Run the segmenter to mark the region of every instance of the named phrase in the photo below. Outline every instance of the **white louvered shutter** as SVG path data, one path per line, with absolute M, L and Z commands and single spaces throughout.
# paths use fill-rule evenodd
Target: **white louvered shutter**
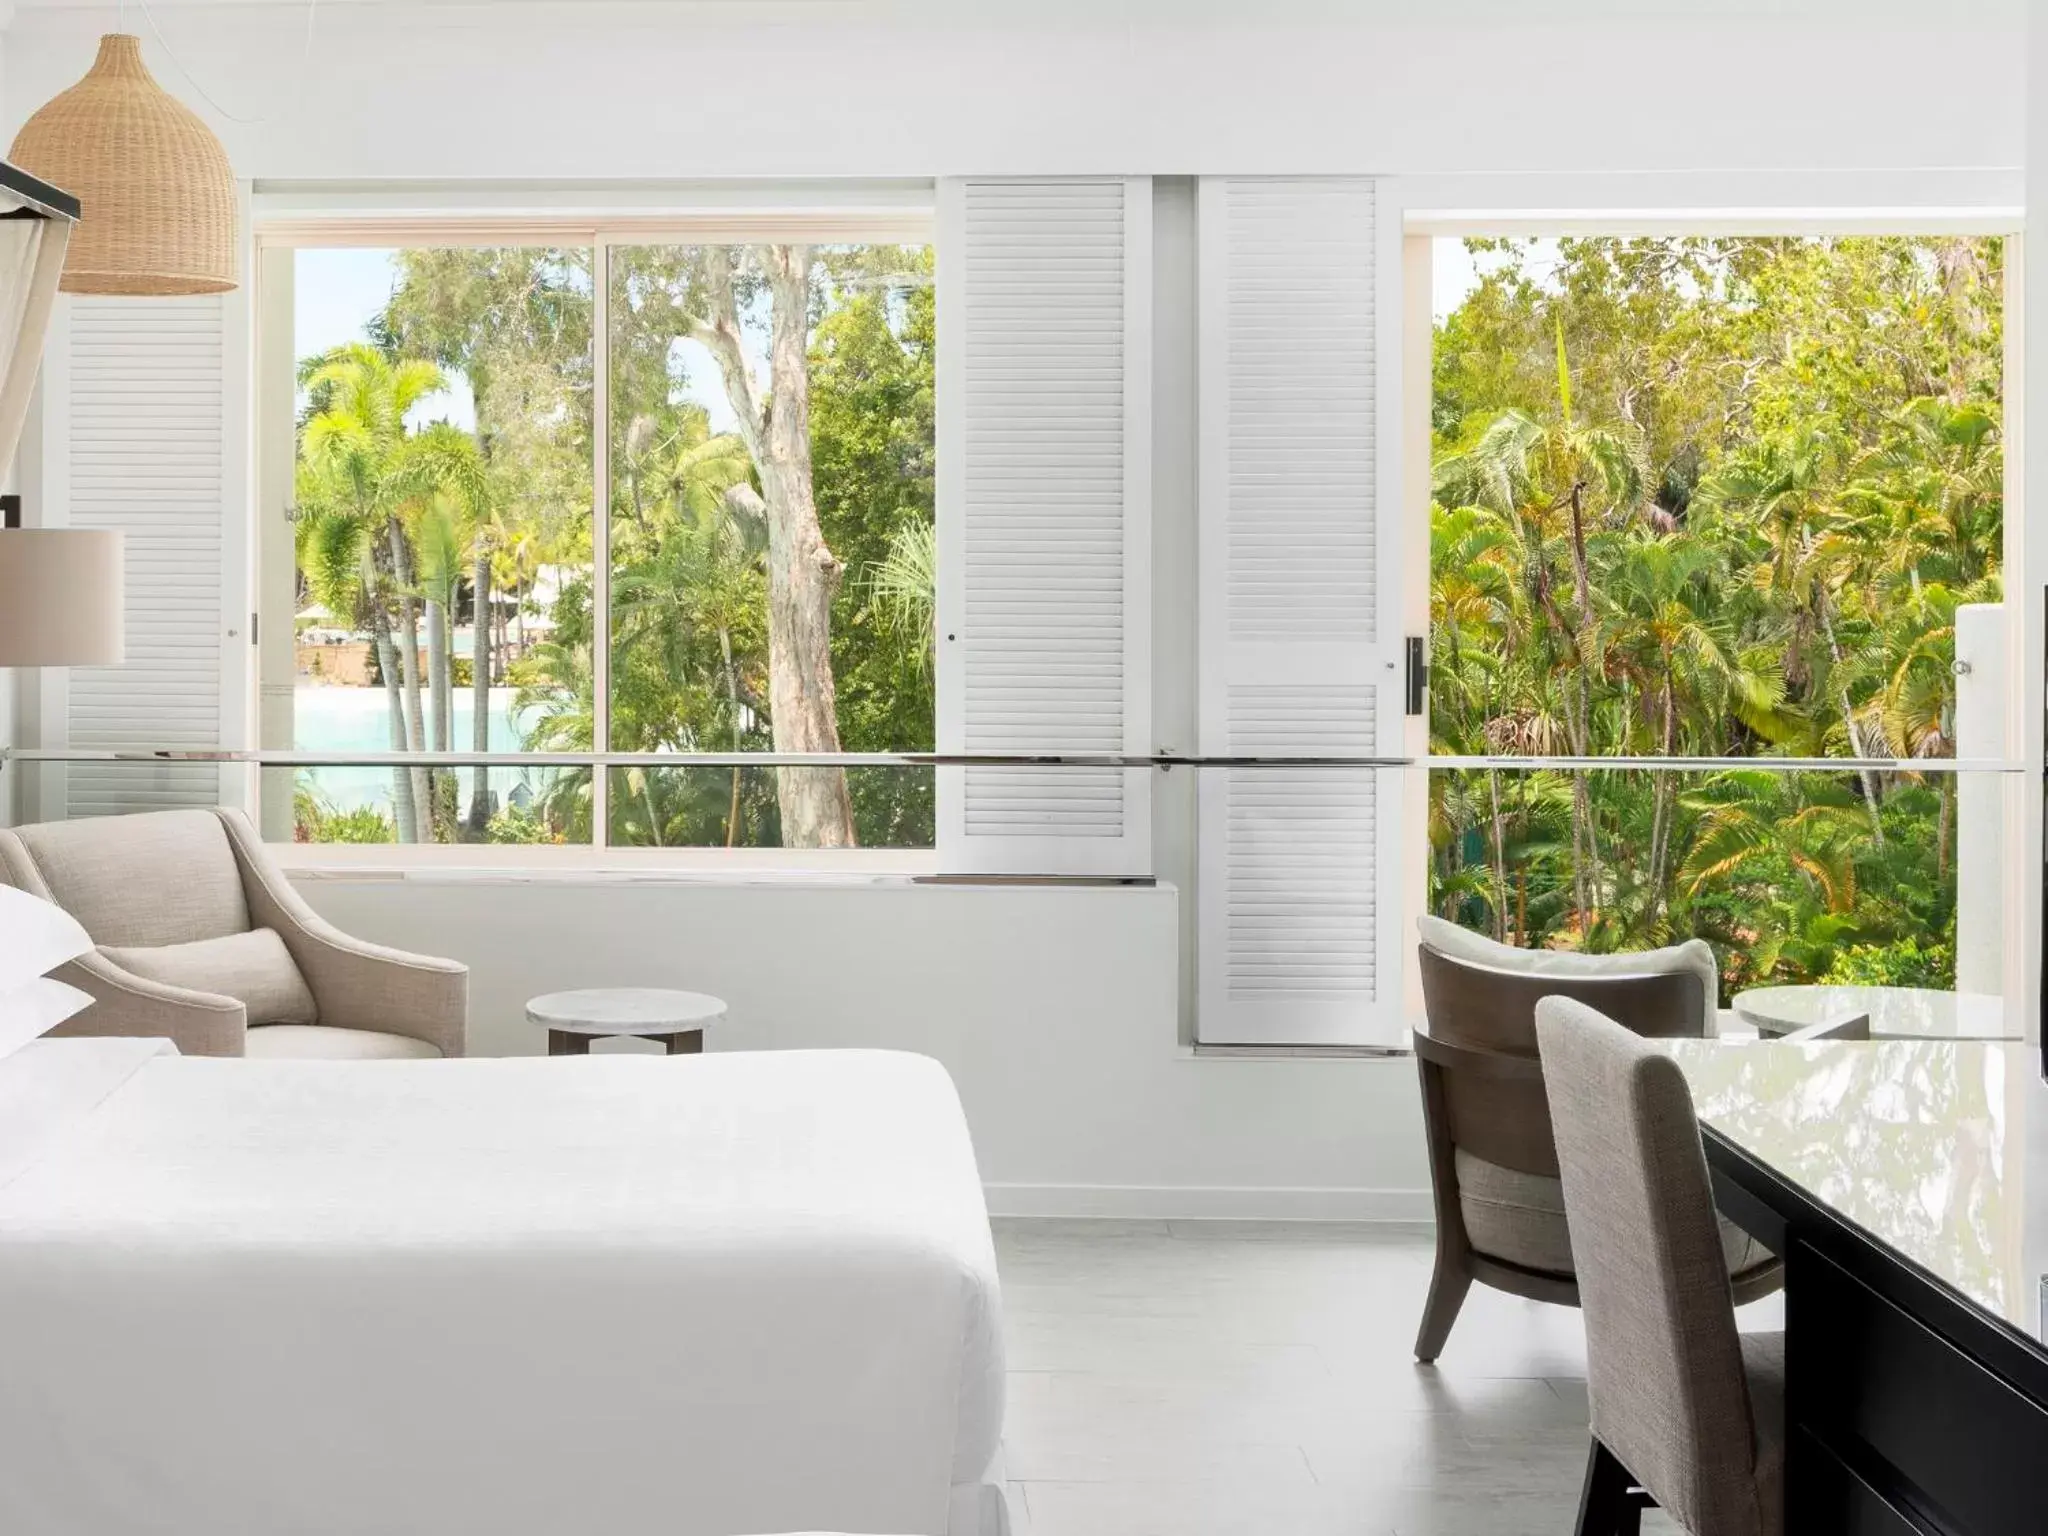
M 227 443 L 223 299 L 216 296 L 174 299 L 78 296 L 69 301 L 65 391 L 69 525 L 124 532 L 126 661 L 118 667 L 74 668 L 68 674 L 64 724 L 70 748 L 216 748 L 223 744 L 224 553 Z M 71 763 L 64 774 L 64 813 L 80 816 L 217 804 L 222 780 L 218 766 Z
M 1399 605 L 1393 600 L 1395 496 L 1382 496 L 1378 440 L 1381 367 L 1375 189 L 1368 179 L 1205 178 L 1199 183 L 1201 743 L 1205 754 L 1292 756 L 1392 754 L 1400 745 Z M 1205 769 L 1199 793 L 1199 1040 L 1215 1044 L 1376 1045 L 1400 1040 L 1399 969 L 1393 954 L 1399 899 L 1393 880 L 1398 788 L 1391 775 L 1365 769 Z
M 955 179 L 941 183 L 939 263 L 939 744 L 949 751 L 1142 753 L 1150 750 L 1150 186 L 1148 178 Z M 939 772 L 939 850 L 945 872 L 1118 876 L 1150 874 L 1149 771 L 1050 768 L 955 768 Z

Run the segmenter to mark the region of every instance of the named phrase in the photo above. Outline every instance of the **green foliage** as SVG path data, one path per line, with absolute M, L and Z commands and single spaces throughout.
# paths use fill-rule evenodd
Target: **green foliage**
M 1432 748 L 1445 754 L 1953 757 L 1955 607 L 1998 599 L 2002 535 L 2000 242 L 1994 239 L 1719 240 L 1567 239 L 1556 243 L 1474 242 L 1489 270 L 1436 332 L 1433 413 L 1436 505 L 1432 513 Z M 1434 774 L 1432 788 L 1432 899 L 1437 909 L 1518 942 L 1610 951 L 1700 934 L 1716 944 L 1727 987 L 1817 978 L 1845 963 L 1952 977 L 1954 912 L 1952 775 L 1715 773 Z
M 424 686 L 430 722 L 442 689 L 511 686 L 531 751 L 592 750 L 591 277 L 587 250 L 445 248 L 397 252 L 394 295 L 364 344 L 306 363 L 302 380 L 310 404 L 301 428 L 299 563 L 305 591 L 347 621 L 396 635 L 412 602 L 429 615 L 498 615 L 471 659 L 449 655 Z M 637 247 L 612 254 L 612 637 L 609 745 L 616 750 L 759 751 L 772 745 L 766 523 L 757 471 L 740 434 L 716 430 L 702 400 L 720 388 L 719 370 L 690 339 L 710 247 Z M 936 736 L 931 624 L 935 322 L 929 247 L 859 246 L 814 249 L 808 370 L 813 494 L 826 543 L 845 570 L 832 611 L 832 658 L 841 744 L 848 751 L 930 749 Z M 611 782 L 612 838 L 620 844 L 773 846 L 782 839 L 772 770 L 618 771 Z M 848 775 L 859 841 L 874 846 L 930 846 L 936 830 L 933 775 L 879 770 Z M 550 775 L 529 813 L 495 809 L 479 783 L 461 834 L 516 841 L 588 840 L 592 799 L 588 772 Z M 447 381 L 459 372 L 475 399 L 477 430 L 409 425 Z M 757 266 L 735 251 L 742 319 L 766 312 Z M 421 795 L 441 839 L 459 832 L 444 778 Z
M 1942 989 L 1953 988 L 1955 969 L 1954 945 L 1937 943 L 1923 947 L 1916 939 L 1906 938 L 1886 946 L 1859 944 L 1839 949 L 1822 981 L 1841 984 L 1926 987 Z
M 507 805 L 489 819 L 485 840 L 491 844 L 512 845 L 534 845 L 558 843 L 562 840 L 544 818 L 531 810 Z
M 343 810 L 335 807 L 302 777 L 294 789 L 294 841 L 301 843 L 348 844 L 385 844 L 398 842 L 396 825 L 373 806 Z

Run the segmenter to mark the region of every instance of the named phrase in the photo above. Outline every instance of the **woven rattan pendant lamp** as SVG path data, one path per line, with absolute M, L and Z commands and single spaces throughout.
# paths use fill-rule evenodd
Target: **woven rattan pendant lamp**
M 111 33 L 101 38 L 97 59 L 82 80 L 47 103 L 24 124 L 9 153 L 10 161 L 79 197 L 83 216 L 73 233 L 61 283 L 63 291 L 88 294 L 185 295 L 229 291 L 237 286 L 237 192 L 228 158 L 219 140 L 196 114 L 161 88 L 142 61 L 138 37 Z

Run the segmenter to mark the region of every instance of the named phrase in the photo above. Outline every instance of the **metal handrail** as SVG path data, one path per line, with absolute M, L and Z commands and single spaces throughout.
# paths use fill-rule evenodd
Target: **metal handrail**
M 1445 755 L 1409 756 L 1226 753 L 968 752 L 779 753 L 775 752 L 332 752 L 291 749 L 197 749 L 136 747 L 101 749 L 0 748 L 0 766 L 7 762 L 244 764 L 261 767 L 435 767 L 862 768 L 1034 768 L 1134 770 L 1188 768 L 1424 769 L 1428 771 L 1679 772 L 1726 771 L 1917 774 L 2026 773 L 2029 765 L 2014 759 L 1795 757 L 1709 757 Z

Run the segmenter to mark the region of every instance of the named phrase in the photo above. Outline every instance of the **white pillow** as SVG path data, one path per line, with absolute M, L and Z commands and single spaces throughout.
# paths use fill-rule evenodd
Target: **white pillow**
M 1416 919 L 1421 941 L 1442 954 L 1478 965 L 1528 975 L 1590 978 L 1623 975 L 1690 973 L 1698 975 L 1705 990 L 1705 1024 L 1709 1034 L 1715 1031 L 1719 993 L 1719 969 L 1711 947 L 1700 938 L 1658 949 L 1610 954 L 1513 947 L 1439 918 L 1423 914 Z
M 52 903 L 10 886 L 0 885 L 0 995 L 10 994 L 61 965 L 94 949 L 93 941 L 76 919 Z
M 0 1059 L 5 1057 L 91 1005 L 95 1001 L 89 994 L 61 982 L 46 978 L 37 978 L 10 992 L 0 995 Z

